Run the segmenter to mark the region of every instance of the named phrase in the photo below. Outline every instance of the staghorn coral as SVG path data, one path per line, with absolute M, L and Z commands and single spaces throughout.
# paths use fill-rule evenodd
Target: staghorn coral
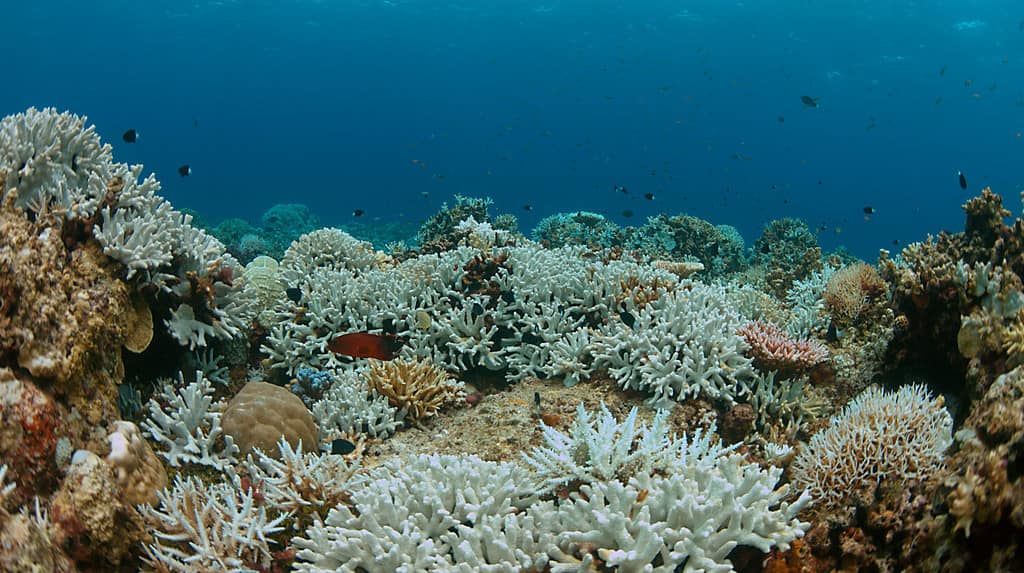
M 592 483 L 615 479 L 625 482 L 637 474 L 670 473 L 679 465 L 693 464 L 702 465 L 735 449 L 712 443 L 713 428 L 707 432 L 699 430 L 692 437 L 684 436 L 679 440 L 668 435 L 668 410 L 658 410 L 650 426 L 637 423 L 638 409 L 634 406 L 623 421 L 619 423 L 603 403 L 596 420 L 582 403 L 577 407 L 576 416 L 567 435 L 543 423 L 541 427 L 545 445 L 536 447 L 530 453 L 522 452 L 523 459 L 532 470 L 540 492 L 549 492 L 566 484 Z
M 351 500 L 349 490 L 356 481 L 359 468 L 359 458 L 350 464 L 343 456 L 314 452 L 303 453 L 301 443 L 294 448 L 283 438 L 277 445 L 278 451 L 276 455 L 268 455 L 256 447 L 253 451 L 255 458 L 249 455 L 243 463 L 243 470 L 247 473 L 236 480 L 239 489 L 258 490 L 265 504 L 277 511 L 292 514 L 291 529 L 303 530 L 326 517 L 329 510 L 341 504 L 348 504 Z
M 417 422 L 434 415 L 442 408 L 449 405 L 461 403 L 465 395 L 462 383 L 454 379 L 430 361 L 402 359 L 391 361 L 371 361 L 365 375 L 369 388 L 378 394 L 387 398 L 392 406 L 405 412 L 410 419 Z
M 287 518 L 287 513 L 271 518 L 266 507 L 259 504 L 252 490 L 240 490 L 223 483 L 207 485 L 192 477 L 184 478 L 179 474 L 170 489 L 164 489 L 159 494 L 159 506 L 143 506 L 143 512 L 147 526 L 152 533 L 154 542 L 145 546 L 146 556 L 144 560 L 153 570 L 171 573 L 193 573 L 197 571 L 243 571 L 268 570 L 273 561 L 270 536 L 282 530 L 281 522 Z
M 760 320 L 746 323 L 738 329 L 738 334 L 744 338 L 748 346 L 747 354 L 753 359 L 756 366 L 765 371 L 772 370 L 778 371 L 784 378 L 804 373 L 828 359 L 829 353 L 826 346 L 814 339 L 796 339 L 774 324 Z
M 799 451 L 791 467 L 794 483 L 809 490 L 812 496 L 827 508 L 836 508 L 858 496 L 869 496 L 883 479 L 907 480 L 924 479 L 941 469 L 945 451 L 952 443 L 952 418 L 943 406 L 943 398 L 931 400 L 924 385 L 909 385 L 893 393 L 886 393 L 877 387 L 869 388 L 848 404 L 841 413 L 830 420 L 829 427 L 813 435 L 809 443 Z
M 751 360 L 742 355 L 746 343 L 735 332 L 740 324 L 740 317 L 733 311 L 725 288 L 692 283 L 685 289 L 678 288 L 659 297 L 634 314 L 634 323 L 628 326 L 620 322 L 610 322 L 599 332 L 593 352 L 596 367 L 607 368 L 610 376 L 622 386 L 650 392 L 652 404 L 664 404 L 692 397 L 702 396 L 732 404 L 737 396 L 743 393 L 754 376 Z
M 536 500 L 525 471 L 515 464 L 487 462 L 475 456 L 420 455 L 407 460 L 387 462 L 371 472 L 351 490 L 352 505 L 340 504 L 330 511 L 325 521 L 309 527 L 304 536 L 291 539 L 299 560 L 294 567 L 299 572 L 317 573 L 329 571 L 352 572 L 371 570 L 404 572 L 457 570 L 491 572 L 521 570 L 540 570 L 546 561 L 544 541 L 552 537 L 538 532 L 533 520 L 518 512 Z
M 225 435 L 221 425 L 223 402 L 213 403 L 212 384 L 201 372 L 196 371 L 196 381 L 185 386 L 180 373 L 177 387 L 169 380 L 162 381 L 162 390 L 151 398 L 148 404 L 149 415 L 142 425 L 146 433 L 156 442 L 167 447 L 169 451 L 159 452 L 173 467 L 178 467 L 185 463 L 204 465 L 222 469 L 235 462 L 235 456 L 239 450 L 230 435 Z
M 327 441 L 342 437 L 348 438 L 363 434 L 373 437 L 384 438 L 394 433 L 402 424 L 400 411 L 390 405 L 388 400 L 368 387 L 364 374 L 366 367 L 355 370 L 319 373 L 327 377 L 329 386 L 323 395 L 322 399 L 314 403 L 311 409 L 323 437 Z

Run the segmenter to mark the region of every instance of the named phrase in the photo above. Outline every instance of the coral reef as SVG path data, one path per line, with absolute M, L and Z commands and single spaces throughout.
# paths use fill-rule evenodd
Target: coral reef
M 960 233 L 944 232 L 924 242 L 908 245 L 896 259 L 883 252 L 879 266 L 882 276 L 891 286 L 893 294 L 892 308 L 903 325 L 890 344 L 890 369 L 909 369 L 924 373 L 944 390 L 964 399 L 976 399 L 982 397 L 989 384 L 1020 360 L 1007 354 L 1016 347 L 1011 343 L 1021 321 L 1014 312 L 1021 302 L 1021 278 L 1024 274 L 1024 222 L 1017 218 L 1009 225 L 1003 221 L 1010 214 L 1003 206 L 999 195 L 986 188 L 981 194 L 962 205 L 966 215 L 965 231 Z
M 208 233 L 192 213 L 173 208 L 141 167 L 119 164 L 83 117 L 33 109 L 0 122 L 0 569 L 72 571 L 528 571 L 921 571 L 1014 570 L 1020 562 L 1024 493 L 1024 221 L 1007 222 L 1001 198 L 988 190 L 965 203 L 966 231 L 915 244 L 872 267 L 839 252 L 825 263 L 812 231 L 795 219 L 772 221 L 749 254 L 737 229 L 685 215 L 651 217 L 643 227 L 618 227 L 602 216 L 581 211 L 546 218 L 528 241 L 510 215 L 491 216 L 489 200 L 457 197 L 420 228 L 418 250 L 398 245 L 388 255 L 339 228 L 321 228 L 311 209 L 291 204 L 272 207 L 259 227 L 232 218 Z M 374 361 L 330 352 L 330 341 L 347 333 L 387 334 L 403 342 L 394 361 Z M 357 227 L 368 235 L 399 238 L 399 229 L 365 217 Z M 927 379 L 887 394 L 876 385 Z
M 805 222 L 797 219 L 785 218 L 769 222 L 755 243 L 752 258 L 752 263 L 764 267 L 768 288 L 776 297 L 782 299 L 793 285 L 795 281 L 806 279 L 810 274 L 823 268 L 822 253 L 815 235 Z
M 278 441 L 285 440 L 293 449 L 302 444 L 314 451 L 319 448 L 318 431 L 312 415 L 299 398 L 283 387 L 254 380 L 246 384 L 225 406 L 221 420 L 221 427 L 239 448 L 241 454 L 245 455 L 255 448 L 271 453 L 276 452 Z
M 462 402 L 465 395 L 462 383 L 455 380 L 430 361 L 398 359 L 394 361 L 372 361 L 366 373 L 366 379 L 369 387 L 378 394 L 387 398 L 391 406 L 405 412 L 409 419 L 417 422 L 434 415 L 442 408 Z
M 738 333 L 746 342 L 748 346 L 747 354 L 753 359 L 756 366 L 765 371 L 773 370 L 786 377 L 805 373 L 828 359 L 829 353 L 826 346 L 814 339 L 796 339 L 774 324 L 760 320 L 746 323 L 738 329 Z
M 829 427 L 814 434 L 807 446 L 800 450 L 792 465 L 794 483 L 809 490 L 813 498 L 828 508 L 836 508 L 856 497 L 869 501 L 881 481 L 886 479 L 902 481 L 927 478 L 941 467 L 945 452 L 952 443 L 952 418 L 943 406 L 942 398 L 931 400 L 924 385 L 909 385 L 889 394 L 876 387 L 870 388 L 848 404 L 841 413 L 830 421 Z
M 530 235 L 532 239 L 547 247 L 580 246 L 598 249 L 622 245 L 622 239 L 618 225 L 608 220 L 602 215 L 585 211 L 578 211 L 574 213 L 558 213 L 545 217 L 535 226 Z

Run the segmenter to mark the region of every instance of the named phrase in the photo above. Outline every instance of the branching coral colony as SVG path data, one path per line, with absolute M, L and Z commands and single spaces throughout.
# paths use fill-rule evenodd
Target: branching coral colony
M 967 231 L 913 246 L 875 266 L 824 259 L 809 228 L 791 219 L 769 225 L 748 262 L 739 233 L 686 216 L 654 218 L 643 229 L 619 228 L 587 213 L 545 226 L 550 249 L 521 237 L 509 217 L 489 217 L 487 200 L 461 198 L 425 225 L 420 249 L 386 255 L 340 229 L 305 229 L 279 260 L 257 256 L 244 271 L 221 245 L 160 197 L 156 178 L 112 160 L 109 147 L 76 115 L 33 109 L 0 121 L 0 490 L 0 569 L 19 569 L 30 559 L 60 569 L 117 570 L 141 562 L 150 571 L 523 571 L 709 571 L 754 570 L 750 552 L 767 553 L 765 570 L 967 570 L 973 562 L 1007 570 L 1022 550 L 999 531 L 1019 533 L 1024 481 L 1019 468 L 1024 341 L 1024 223 L 1006 224 L 1000 198 L 988 191 L 967 203 Z M 192 354 L 189 376 L 132 381 L 134 388 L 152 387 L 138 425 L 116 420 L 118 387 L 125 383 L 121 347 L 138 354 L 160 338 Z M 351 332 L 387 333 L 406 341 L 395 361 L 372 362 L 327 352 L 329 341 Z M 906 376 L 935 350 L 944 367 L 942 392 L 963 408 L 957 415 L 923 383 L 880 391 L 878 373 Z M 245 439 L 251 415 L 234 424 L 221 418 L 246 378 L 278 401 L 256 400 L 261 440 Z M 471 447 L 516 432 L 526 451 L 437 451 L 458 420 Z M 545 402 L 521 406 L 507 396 L 533 384 L 545 391 Z M 717 282 L 693 280 L 701 265 Z M 282 423 L 302 418 L 301 432 Z M 965 420 L 954 438 L 952 419 Z

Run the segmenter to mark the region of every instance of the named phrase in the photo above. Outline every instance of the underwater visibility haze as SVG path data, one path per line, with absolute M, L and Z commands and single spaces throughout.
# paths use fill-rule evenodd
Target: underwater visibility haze
M 817 230 L 826 249 L 841 245 L 868 259 L 880 248 L 959 225 L 959 203 L 987 185 L 1012 198 L 1023 188 L 1019 164 L 1024 126 L 1024 14 L 1014 1 L 930 2 L 505 1 L 103 2 L 19 2 L 7 7 L 19 86 L 0 96 L 5 111 L 45 106 L 82 111 L 116 147 L 119 158 L 157 172 L 171 201 L 215 221 L 231 216 L 253 220 L 274 203 L 306 203 L 331 225 L 349 223 L 356 208 L 369 220 L 407 221 L 413 227 L 455 194 L 492 197 L 498 209 L 517 214 L 525 230 L 550 213 L 586 210 L 604 214 L 620 224 L 641 224 L 647 215 L 686 213 L 736 228 L 752 243 L 770 218 L 798 217 Z M 130 127 L 142 135 L 133 145 L 113 139 Z M 185 162 L 195 171 L 187 180 L 174 173 Z M 968 191 L 957 187 L 957 171 L 967 174 Z M 865 220 L 865 205 L 876 211 Z
M 283 573 L 629 573 L 1024 572 L 1024 4 L 1017 0 L 827 1 L 388 0 L 32 1 L 3 3 L 8 80 L 0 104 L 0 572 Z

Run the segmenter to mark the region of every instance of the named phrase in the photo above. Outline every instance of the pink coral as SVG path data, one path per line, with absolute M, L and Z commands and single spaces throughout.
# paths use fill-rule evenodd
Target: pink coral
M 754 360 L 756 365 L 764 370 L 775 370 L 785 374 L 794 374 L 804 372 L 824 362 L 829 356 L 828 348 L 814 339 L 796 339 L 772 323 L 759 320 L 744 324 L 737 332 L 749 345 L 748 355 Z

